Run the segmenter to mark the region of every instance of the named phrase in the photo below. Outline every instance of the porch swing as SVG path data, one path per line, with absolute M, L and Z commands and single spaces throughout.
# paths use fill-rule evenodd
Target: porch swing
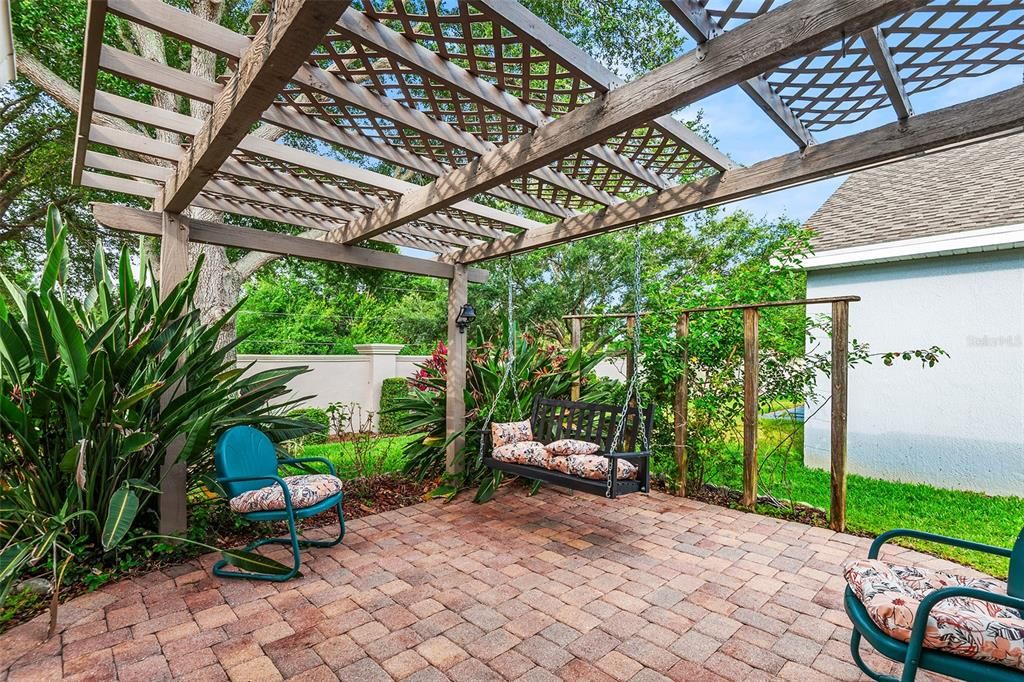
M 499 424 L 492 422 L 495 409 L 506 388 L 510 383 L 515 405 L 520 405 L 518 387 L 512 377 L 515 360 L 512 273 L 509 260 L 507 274 L 507 359 L 499 386 L 485 418 L 481 434 L 478 462 L 492 470 L 512 474 L 531 481 L 547 483 L 611 499 L 634 492 L 650 492 L 650 434 L 653 424 L 654 405 L 642 405 L 636 371 L 629 379 L 622 405 L 602 404 L 557 399 L 539 396 L 534 400 L 529 418 L 523 421 Z M 633 283 L 636 318 L 630 351 L 634 367 L 639 367 L 641 247 L 638 232 L 634 232 L 634 264 Z

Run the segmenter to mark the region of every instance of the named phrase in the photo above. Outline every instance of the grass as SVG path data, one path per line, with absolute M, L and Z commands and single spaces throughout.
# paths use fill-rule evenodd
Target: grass
M 925 484 L 894 482 L 849 474 L 847 498 L 847 526 L 850 531 L 875 535 L 894 528 L 910 528 L 1010 548 L 1024 525 L 1024 498 L 991 496 L 972 492 L 941 489 Z M 829 471 L 806 468 L 802 459 L 802 426 L 785 420 L 761 420 L 758 440 L 761 463 L 760 480 L 762 493 L 767 490 L 780 499 L 785 498 L 823 509 L 829 506 Z M 1005 578 L 1009 561 L 998 557 L 930 543 L 907 541 L 905 545 L 971 566 L 990 574 Z M 742 487 L 742 448 L 737 446 L 713 482 L 736 488 Z M 769 455 L 796 427 L 797 432 L 792 439 L 793 448 L 787 456 L 785 445 Z M 772 507 L 762 505 L 760 511 L 771 513 Z
M 358 442 L 347 442 L 305 446 L 301 457 L 322 457 L 328 459 L 335 467 L 340 478 L 347 480 L 371 474 L 391 473 L 401 471 L 405 463 L 404 448 L 407 443 L 420 437 L 420 435 L 404 435 L 372 438 Z

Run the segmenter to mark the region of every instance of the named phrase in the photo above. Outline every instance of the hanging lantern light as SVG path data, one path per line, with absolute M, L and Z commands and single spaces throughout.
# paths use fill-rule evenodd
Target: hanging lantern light
M 476 313 L 474 308 L 471 304 L 467 303 L 462 305 L 456 318 L 456 324 L 461 334 L 464 333 L 466 329 L 476 318 Z

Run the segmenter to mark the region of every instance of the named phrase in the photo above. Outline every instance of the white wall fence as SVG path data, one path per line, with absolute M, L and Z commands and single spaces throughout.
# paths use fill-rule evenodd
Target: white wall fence
M 310 396 L 301 405 L 315 407 L 325 407 L 332 403 L 359 404 L 364 414 L 378 412 L 383 382 L 386 378 L 409 378 L 415 373 L 416 365 L 425 361 L 428 356 L 416 355 L 400 355 L 403 346 L 399 344 L 365 344 L 356 346 L 357 355 L 237 355 L 239 365 L 253 364 L 251 371 L 256 372 L 277 368 L 300 365 L 308 366 L 310 371 L 294 379 L 290 384 L 291 392 L 286 399 Z M 601 362 L 596 371 L 600 377 L 624 380 L 624 360 L 617 358 Z M 373 428 L 377 427 L 377 417 L 374 413 Z

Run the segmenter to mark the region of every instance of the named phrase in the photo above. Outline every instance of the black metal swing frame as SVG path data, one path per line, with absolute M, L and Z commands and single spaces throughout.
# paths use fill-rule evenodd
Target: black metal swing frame
M 534 439 L 546 443 L 561 439 L 571 438 L 598 443 L 601 448 L 597 454 L 609 458 L 608 474 L 605 480 L 584 478 L 539 467 L 493 460 L 490 429 L 483 430 L 483 464 L 493 470 L 498 470 L 532 480 L 539 481 L 613 499 L 619 496 L 636 492 L 648 493 L 650 489 L 650 450 L 636 450 L 638 426 L 650 434 L 653 424 L 654 407 L 652 403 L 640 408 L 635 405 L 627 406 L 624 416 L 622 406 L 551 399 L 539 396 L 534 399 L 530 420 Z M 621 458 L 637 464 L 638 471 L 636 479 L 622 480 L 617 479 L 617 463 Z M 620 443 L 614 443 L 620 418 L 625 420 Z

